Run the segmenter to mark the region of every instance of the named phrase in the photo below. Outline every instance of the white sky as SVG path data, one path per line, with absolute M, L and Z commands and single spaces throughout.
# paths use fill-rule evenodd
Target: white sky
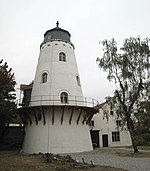
M 0 0 L 0 59 L 4 59 L 4 61 L 8 62 L 9 67 L 12 67 L 17 81 L 17 87 L 18 89 L 21 83 L 30 83 L 34 78 L 37 63 L 39 54 L 39 47 L 43 40 L 44 34 L 47 30 L 54 28 L 56 25 L 56 21 L 58 20 L 61 28 L 70 32 L 72 41 L 75 46 L 75 52 L 84 96 L 96 98 L 100 102 L 104 102 L 106 96 L 112 95 L 114 85 L 106 80 L 106 73 L 99 69 L 96 63 L 96 58 L 102 56 L 102 47 L 99 43 L 100 40 L 115 38 L 120 45 L 124 39 L 133 36 L 135 37 L 140 35 L 142 39 L 146 37 L 150 37 L 150 0 Z

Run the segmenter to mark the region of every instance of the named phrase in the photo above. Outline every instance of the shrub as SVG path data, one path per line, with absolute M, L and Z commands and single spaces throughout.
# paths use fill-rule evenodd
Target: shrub
M 67 155 L 68 156 L 61 156 L 57 154 L 49 153 L 44 153 L 46 154 L 42 154 L 42 156 L 45 162 L 48 163 L 59 163 L 63 164 L 68 163 L 72 163 L 76 161 L 74 160 L 73 160 L 71 156 Z
M 143 139 L 147 142 L 150 142 L 150 133 L 146 133 L 142 135 Z
M 135 137 L 135 141 L 137 146 L 141 146 L 145 145 L 145 141 L 144 141 L 143 137 L 142 137 L 138 135 L 138 136 Z
M 135 138 L 136 144 L 137 146 L 141 146 L 150 145 L 150 133 L 145 133 L 141 134 L 138 134 Z

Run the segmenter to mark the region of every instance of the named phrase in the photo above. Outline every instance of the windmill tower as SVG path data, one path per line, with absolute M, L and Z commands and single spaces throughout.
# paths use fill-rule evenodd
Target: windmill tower
M 29 97 L 28 100 L 24 98 L 24 103 L 23 107 L 19 109 L 20 115 L 25 124 L 25 136 L 23 146 L 23 151 L 29 153 L 67 153 L 87 151 L 92 150 L 92 146 L 88 123 L 97 110 L 93 107 L 97 105 L 97 101 L 90 98 L 83 97 L 77 65 L 74 50 L 74 46 L 70 40 L 71 35 L 68 31 L 64 30 L 59 27 L 59 23 L 57 21 L 56 27 L 52 29 L 47 31 L 44 35 L 44 40 L 40 47 L 40 53 L 37 66 L 36 71 L 34 82 L 32 86 L 22 88 L 25 95 Z

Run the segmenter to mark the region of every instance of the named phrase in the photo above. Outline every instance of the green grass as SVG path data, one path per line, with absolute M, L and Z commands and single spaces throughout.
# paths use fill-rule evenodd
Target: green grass
M 139 150 L 150 150 L 150 146 L 137 146 Z M 128 148 L 133 149 L 133 147 L 132 146 L 128 146 L 124 148 Z
M 138 146 L 138 149 L 145 150 L 150 150 L 150 146 Z

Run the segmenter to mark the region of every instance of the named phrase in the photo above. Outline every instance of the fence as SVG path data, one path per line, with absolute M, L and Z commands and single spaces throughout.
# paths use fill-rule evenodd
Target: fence
M 53 105 L 60 105 L 77 106 L 94 107 L 98 105 L 98 101 L 92 98 L 76 96 L 67 96 L 66 98 L 62 98 L 59 96 L 53 95 L 49 96 L 45 95 L 40 95 L 42 96 L 31 96 L 31 100 L 27 101 L 29 102 L 24 102 L 24 100 L 19 100 L 21 105 L 24 106 L 36 106 Z

